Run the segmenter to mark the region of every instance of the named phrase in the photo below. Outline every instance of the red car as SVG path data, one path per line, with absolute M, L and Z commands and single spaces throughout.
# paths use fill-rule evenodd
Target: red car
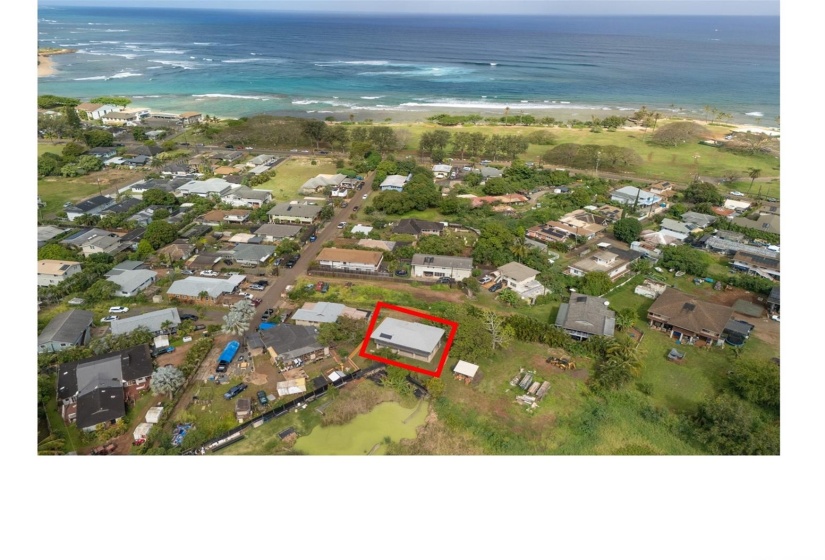
M 251 302 L 256 308 L 261 302 L 262 304 L 262 300 L 258 298 L 253 298 L 252 300 L 251 298 Z

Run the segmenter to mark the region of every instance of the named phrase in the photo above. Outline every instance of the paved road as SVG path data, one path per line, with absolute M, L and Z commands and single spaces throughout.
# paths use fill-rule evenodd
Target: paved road
M 325 242 L 335 239 L 342 232 L 336 227 L 340 221 L 349 221 L 353 211 L 353 206 L 361 206 L 368 202 L 362 198 L 363 194 L 372 194 L 372 182 L 374 175 L 370 174 L 365 179 L 365 184 L 361 191 L 356 191 L 347 208 L 337 208 L 334 216 L 328 223 L 324 229 L 316 233 L 316 241 L 308 243 L 303 248 L 300 259 L 292 269 L 280 267 L 280 275 L 268 277 L 270 285 L 262 298 L 262 302 L 256 309 L 256 313 L 251 323 L 250 332 L 254 331 L 260 321 L 264 310 L 268 308 L 274 308 L 282 299 L 281 295 L 289 284 L 294 286 L 297 278 L 302 275 L 306 274 L 308 267 L 316 258 Z

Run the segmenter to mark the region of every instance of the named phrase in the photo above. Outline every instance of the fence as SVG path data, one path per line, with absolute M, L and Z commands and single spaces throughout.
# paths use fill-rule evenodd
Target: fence
M 379 364 L 365 369 L 356 370 L 332 383 L 326 385 L 273 409 L 238 426 L 205 443 L 198 448 L 188 449 L 181 455 L 201 455 L 207 452 L 214 452 L 242 439 L 243 433 L 251 427 L 256 427 L 281 416 L 306 403 L 311 402 L 326 393 L 331 385 L 337 388 L 346 385 L 349 381 L 371 375 L 379 371 L 384 371 L 385 365 Z
M 316 266 L 310 266 L 307 271 L 307 275 L 311 276 L 313 275 L 337 278 L 349 278 L 371 280 L 378 279 L 399 282 L 410 282 L 410 277 L 397 277 L 388 272 L 378 272 L 374 273 L 360 272 L 354 272 L 338 270 Z

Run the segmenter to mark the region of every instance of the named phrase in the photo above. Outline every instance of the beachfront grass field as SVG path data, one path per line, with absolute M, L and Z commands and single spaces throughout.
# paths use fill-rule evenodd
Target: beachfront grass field
M 560 127 L 478 126 L 446 127 L 425 123 L 399 123 L 391 126 L 404 130 L 409 136 L 404 150 L 415 153 L 423 132 L 437 129 L 451 131 L 480 132 L 486 135 L 525 135 L 537 130 L 549 130 L 556 138 L 556 145 L 566 143 L 612 145 L 633 149 L 645 162 L 631 173 L 637 176 L 648 177 L 652 180 L 667 180 L 686 183 L 698 172 L 700 176 L 719 177 L 730 171 L 737 171 L 746 179 L 748 168 L 760 168 L 764 177 L 779 177 L 779 161 L 776 157 L 762 155 L 746 156 L 724 151 L 716 147 L 696 143 L 673 148 L 668 148 L 649 144 L 645 141 L 653 134 L 650 129 L 646 134 L 641 130 L 622 129 L 612 132 L 593 133 L 588 129 L 571 129 Z M 531 144 L 522 158 L 528 161 L 537 161 L 541 155 L 554 147 Z M 712 131 L 720 138 L 730 131 L 728 127 L 710 127 Z M 659 127 L 667 123 L 660 120 Z M 763 191 L 764 196 L 775 196 L 767 193 Z M 694 159 L 695 154 L 699 156 L 698 160 Z
M 336 174 L 336 168 L 333 160 L 328 158 L 315 158 L 317 165 L 312 165 L 313 158 L 303 157 L 291 157 L 286 161 L 275 167 L 276 176 L 268 181 L 255 187 L 257 189 L 270 190 L 275 200 L 279 202 L 293 200 L 299 197 L 298 190 L 305 182 L 319 174 Z

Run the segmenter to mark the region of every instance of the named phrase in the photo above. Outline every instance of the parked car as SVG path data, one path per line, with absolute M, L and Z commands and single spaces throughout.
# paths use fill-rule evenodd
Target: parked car
M 446 277 L 440 277 L 437 282 L 437 283 L 442 284 L 451 284 L 455 282 L 454 278 L 444 276 Z
M 321 293 L 327 293 L 329 289 L 329 284 L 325 282 L 322 285 L 321 289 Z
M 353 212 L 357 212 L 359 210 L 359 206 L 357 205 L 355 206 L 354 206 L 352 210 Z
M 292 255 L 286 263 L 286 267 L 289 268 L 293 268 L 299 259 L 299 255 Z
M 316 241 L 317 238 L 316 235 L 312 235 L 309 237 L 309 241 L 312 242 Z
M 108 322 L 109 323 L 114 321 L 118 319 L 119 318 L 115 315 L 111 315 L 101 319 L 101 322 L 106 323 Z
M 246 383 L 241 383 L 234 386 L 227 391 L 224 395 L 225 399 L 229 400 L 233 398 L 238 395 L 248 387 Z
M 276 311 L 272 308 L 268 308 L 264 311 L 263 315 L 271 316 Z
M 180 314 L 179 316 L 181 320 L 182 321 L 186 320 L 197 321 L 199 317 L 197 315 L 193 314 L 187 314 L 183 313 L 185 314 Z
M 268 286 L 269 284 L 268 280 L 264 279 L 259 279 L 254 282 L 254 283 L 262 286 Z
M 501 283 L 496 283 L 489 288 L 489 292 L 493 293 L 500 290 L 503 286 L 503 284 Z
M 485 275 L 479 279 L 480 284 L 484 284 L 493 280 L 493 277 L 489 275 Z
M 775 321 L 780 322 L 780 315 L 771 315 L 771 320 Z
M 339 229 L 343 229 L 347 224 L 347 222 L 343 221 L 339 223 L 337 227 Z
M 265 391 L 261 390 L 259 390 L 256 395 L 259 403 L 262 406 L 266 406 L 269 402 L 267 397 Z
M 223 260 L 224 264 L 231 266 L 233 264 L 232 260 L 228 258 L 224 258 Z
M 407 270 L 403 269 L 399 269 L 395 271 L 395 275 L 398 276 L 407 276 L 408 272 Z
M 251 284 L 249 287 L 249 289 L 258 291 L 262 291 L 266 288 L 265 287 L 259 284 Z
M 362 195 L 362 199 L 365 200 L 368 198 L 368 194 L 366 193 Z
M 117 306 L 112 306 L 114 307 L 110 307 L 108 313 L 113 314 L 125 313 L 129 311 L 129 307 Z
M 212 270 L 202 270 L 198 275 L 210 277 L 216 277 L 220 275 L 216 272 Z
M 253 306 L 256 307 L 262 303 L 262 299 L 257 298 L 253 298 L 250 300 Z
M 345 201 L 343 201 L 340 206 L 342 208 L 346 208 L 348 205 L 349 204 Z
M 739 196 L 737 197 L 745 196 L 745 194 L 739 191 L 731 191 L 729 194 L 733 196 Z
M 183 269 L 182 271 L 181 269 L 181 273 L 185 275 L 192 275 L 195 273 L 191 270 L 187 269 Z
M 282 264 L 283 260 L 283 258 L 279 258 L 281 257 L 278 258 L 277 257 L 273 263 L 274 266 L 279 266 Z
M 174 352 L 176 347 L 172 346 L 166 346 L 168 347 L 153 350 L 150 354 L 153 357 L 164 354 Z
M 193 330 L 196 331 L 204 330 L 206 329 L 206 325 L 200 324 L 195 324 Z

